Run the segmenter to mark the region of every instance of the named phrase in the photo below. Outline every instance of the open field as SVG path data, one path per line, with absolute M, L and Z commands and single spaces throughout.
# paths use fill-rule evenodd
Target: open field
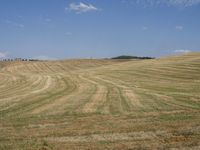
M 131 60 L 127 61 L 117 60 L 77 60 L 55 61 L 23 62 L 0 62 L 0 149 L 25 149 L 32 150 L 39 149 L 43 150 L 48 149 L 62 150 L 67 149 L 138 149 L 200 149 L 200 53 L 190 53 L 185 55 L 168 57 L 152 60 Z

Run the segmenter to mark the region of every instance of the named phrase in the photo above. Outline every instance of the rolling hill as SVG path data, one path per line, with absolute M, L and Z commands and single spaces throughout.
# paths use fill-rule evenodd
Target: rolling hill
M 127 60 L 129 61 L 111 59 L 99 60 L 92 59 L 53 61 L 21 62 L 0 62 L 0 149 L 71 149 L 173 149 L 200 149 L 200 59 L 200 53 L 189 53 L 184 55 L 173 56 L 156 59 L 142 60 Z

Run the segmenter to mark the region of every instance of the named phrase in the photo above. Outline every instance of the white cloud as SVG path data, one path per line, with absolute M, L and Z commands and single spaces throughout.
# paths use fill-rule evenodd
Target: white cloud
M 185 54 L 193 51 L 189 50 L 179 49 L 181 50 L 176 50 L 173 52 L 178 53 L 185 53 Z
M 69 7 L 65 8 L 66 10 L 75 11 L 76 13 L 80 13 L 93 11 L 97 11 L 99 9 L 91 4 L 86 4 L 81 2 L 78 4 L 73 3 L 69 4 Z
M 122 0 L 124 3 L 124 1 L 129 2 L 132 4 L 137 3 L 135 4 L 140 4 L 146 7 L 153 6 L 165 5 L 170 6 L 183 7 L 183 8 L 196 5 L 200 4 L 200 0 Z
M 184 29 L 184 27 L 182 26 L 176 26 L 176 28 L 175 26 L 176 30 L 180 30 L 180 31 Z
M 8 53 L 6 52 L 0 52 L 0 59 L 3 59 L 7 57 Z

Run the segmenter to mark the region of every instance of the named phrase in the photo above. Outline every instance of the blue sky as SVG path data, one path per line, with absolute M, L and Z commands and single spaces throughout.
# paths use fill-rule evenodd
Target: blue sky
M 50 59 L 53 58 L 61 59 L 66 58 L 99 58 L 123 55 L 152 56 L 157 57 L 192 51 L 200 51 L 200 0 L 78 0 L 0 0 L 0 58 L 6 58 L 13 57 Z

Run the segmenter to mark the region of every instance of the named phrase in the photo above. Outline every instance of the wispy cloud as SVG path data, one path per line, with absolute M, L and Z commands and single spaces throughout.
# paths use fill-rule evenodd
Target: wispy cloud
M 53 18 L 52 20 L 51 17 L 47 14 L 40 14 L 39 17 L 40 23 L 47 25 L 47 24 L 51 24 L 53 22 Z
M 134 3 L 142 5 L 146 7 L 157 6 L 165 5 L 170 6 L 182 7 L 183 8 L 196 5 L 200 4 L 200 0 L 122 0 L 122 2 L 130 2 L 131 4 L 135 4 Z
M 174 50 L 175 53 L 182 53 L 187 54 L 185 53 L 193 52 L 191 50 L 181 49 L 179 50 Z
M 70 32 L 66 32 L 65 35 L 68 36 L 73 34 Z
M 200 0 L 168 0 L 168 2 L 170 5 L 179 6 L 186 7 L 195 5 L 200 4 Z
M 23 16 L 21 15 L 16 15 L 16 18 L 19 19 L 23 19 Z
M 181 31 L 185 28 L 184 27 L 179 25 L 180 26 L 176 26 L 175 29 Z
M 53 20 L 49 18 L 45 18 L 44 21 L 47 22 L 51 22 Z
M 56 58 L 49 57 L 49 56 L 42 55 L 40 56 L 35 57 L 32 59 L 45 60 L 56 60 Z
M 147 26 L 143 26 L 142 29 L 143 31 L 148 30 L 148 27 Z
M 25 26 L 22 24 L 16 24 L 14 25 L 20 28 L 24 28 Z
M 9 52 L 0 52 L 0 59 L 3 59 L 7 57 L 8 53 Z
M 4 22 L 10 25 L 20 28 L 24 28 L 25 27 L 24 24 L 19 23 L 9 20 L 5 20 Z
M 88 4 L 80 2 L 79 4 L 74 3 L 68 4 L 70 5 L 66 8 L 64 9 L 71 11 L 73 11 L 77 13 L 82 13 L 87 12 L 100 10 L 98 8 L 91 4 Z

